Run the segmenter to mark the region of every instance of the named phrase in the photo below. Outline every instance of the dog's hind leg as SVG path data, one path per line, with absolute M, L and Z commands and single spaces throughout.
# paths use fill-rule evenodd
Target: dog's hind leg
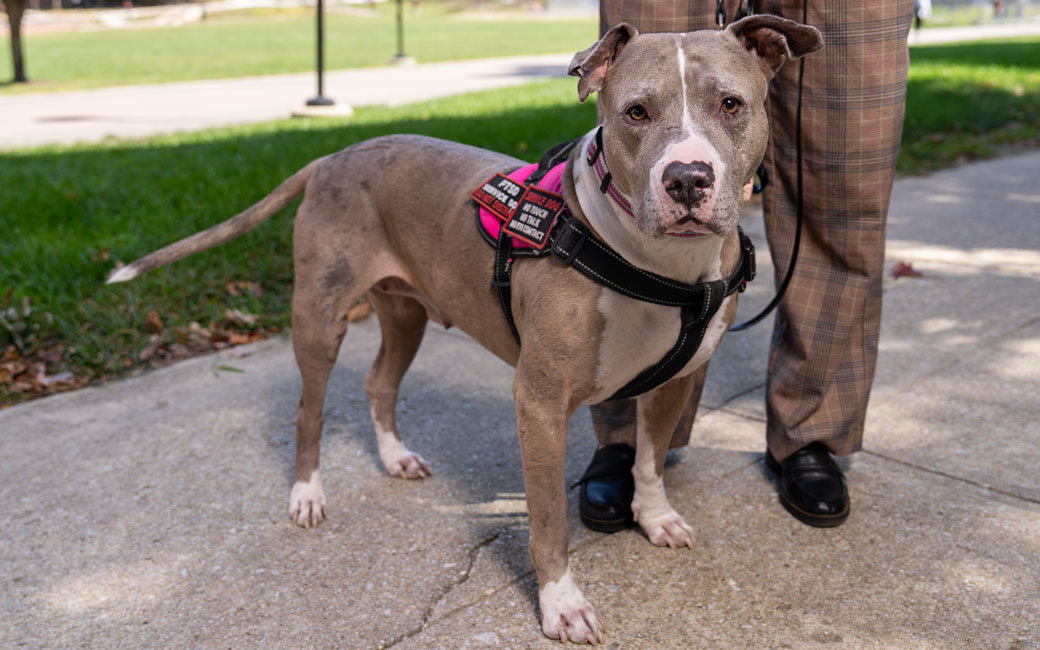
M 399 385 L 414 357 L 422 340 L 428 318 L 426 308 L 414 299 L 381 291 L 378 284 L 369 291 L 369 296 L 378 317 L 383 338 L 377 357 L 365 380 L 365 389 L 370 401 L 373 424 L 376 432 L 379 454 L 389 475 L 402 478 L 422 478 L 432 473 L 429 465 L 420 455 L 409 450 L 402 444 L 395 422 L 395 411 Z
M 324 401 L 329 375 L 336 362 L 339 350 L 347 329 L 347 312 L 350 305 L 356 302 L 363 290 L 347 282 L 331 283 L 329 270 L 314 273 L 314 264 L 301 264 L 297 255 L 296 280 L 292 310 L 293 344 L 296 360 L 301 376 L 302 390 L 297 411 L 296 459 L 294 484 L 290 496 L 290 516 L 294 523 L 306 528 L 318 525 L 325 517 L 325 499 L 319 472 L 320 443 L 324 421 L 323 414 Z M 346 270 L 344 261 L 339 266 Z M 340 276 L 350 275 L 345 270 Z

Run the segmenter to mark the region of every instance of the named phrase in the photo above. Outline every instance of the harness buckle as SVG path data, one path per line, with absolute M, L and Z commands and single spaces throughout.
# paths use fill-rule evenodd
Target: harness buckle
M 581 222 L 572 218 L 567 218 L 562 221 L 557 235 L 551 247 L 553 254 L 567 265 L 571 265 L 589 237 L 590 230 Z

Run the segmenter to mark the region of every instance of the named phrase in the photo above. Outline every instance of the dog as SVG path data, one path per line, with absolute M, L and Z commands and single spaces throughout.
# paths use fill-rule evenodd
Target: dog
M 362 142 L 310 163 L 245 212 L 114 271 L 108 282 L 120 282 L 246 233 L 303 193 L 294 228 L 295 289 L 292 304 L 292 342 L 302 381 L 297 420 L 295 480 L 290 493 L 290 519 L 306 529 L 326 518 L 326 503 L 318 467 L 326 384 L 347 328 L 347 311 L 367 292 L 380 323 L 383 342 L 365 383 L 382 463 L 391 476 L 418 480 L 432 473 L 428 461 L 405 446 L 394 423 L 398 386 L 420 344 L 427 321 L 458 327 L 516 370 L 513 387 L 530 524 L 530 549 L 538 577 L 542 631 L 550 638 L 595 644 L 603 642 L 604 625 L 569 572 L 564 467 L 568 418 L 578 407 L 615 397 L 637 371 L 657 364 L 682 335 L 678 307 L 633 299 L 554 259 L 512 260 L 507 295 L 493 288 L 492 252 L 475 226 L 470 190 L 524 163 L 499 153 L 416 135 L 393 135 Z M 597 92 L 601 125 L 581 138 L 561 172 L 561 192 L 572 218 L 603 244 L 604 253 L 675 286 L 724 281 L 741 262 L 738 216 L 767 145 L 766 93 L 769 80 L 786 60 L 799 58 L 823 47 L 818 30 L 773 15 L 744 17 L 721 31 L 639 35 L 630 25 L 619 24 L 570 62 L 581 102 Z M 668 441 L 692 390 L 693 372 L 707 360 L 734 319 L 737 296 L 727 294 L 705 322 L 697 351 L 665 382 L 639 395 L 633 515 L 651 543 L 658 545 L 694 547 L 693 530 L 668 502 L 661 477 Z

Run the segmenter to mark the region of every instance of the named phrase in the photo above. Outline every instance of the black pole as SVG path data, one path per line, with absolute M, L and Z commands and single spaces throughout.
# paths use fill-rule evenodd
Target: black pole
M 317 96 L 307 100 L 306 104 L 312 106 L 328 106 L 336 103 L 332 99 L 324 96 L 323 91 L 324 48 L 323 37 L 323 0 L 317 0 Z
M 397 50 L 396 59 L 404 59 L 406 56 L 404 52 L 403 19 L 403 0 L 397 0 L 397 13 L 396 17 L 397 37 Z

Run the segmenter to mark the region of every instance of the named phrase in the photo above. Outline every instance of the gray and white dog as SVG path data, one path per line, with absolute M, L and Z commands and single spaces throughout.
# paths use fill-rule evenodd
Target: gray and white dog
M 512 272 L 511 306 L 521 340 L 536 336 L 540 344 L 521 347 L 510 332 L 491 283 L 493 253 L 476 229 L 469 192 L 494 174 L 519 167 L 522 161 L 490 151 L 414 135 L 395 135 L 362 142 L 309 164 L 251 208 L 225 222 L 166 247 L 114 272 L 109 282 L 124 281 L 247 232 L 303 193 L 294 231 L 295 290 L 292 308 L 292 337 L 303 386 L 297 416 L 296 467 L 289 508 L 292 521 L 307 529 L 326 517 L 326 502 L 318 470 L 326 384 L 347 328 L 346 311 L 367 291 L 381 324 L 382 346 L 365 382 L 382 462 L 391 476 L 420 479 L 430 473 L 429 463 L 403 445 L 394 422 L 399 383 L 418 349 L 427 320 L 459 327 L 515 369 L 514 391 L 530 524 L 530 548 L 537 572 L 543 633 L 554 639 L 602 643 L 605 627 L 569 572 L 564 461 L 568 419 L 580 405 L 602 402 L 630 380 L 634 371 L 656 364 L 678 338 L 679 308 L 634 300 L 592 281 L 564 265 L 538 260 L 518 262 Z M 582 138 L 563 175 L 563 194 L 572 213 L 616 253 L 639 268 L 688 284 L 727 278 L 740 256 L 737 234 L 738 215 L 767 144 L 766 94 L 769 81 L 785 60 L 798 58 L 823 47 L 817 29 L 765 14 L 746 18 L 721 31 L 641 35 L 625 23 L 612 28 L 597 44 L 575 55 L 570 66 L 582 101 L 596 91 L 602 120 L 602 152 L 616 192 L 631 206 L 631 215 L 600 190 L 600 181 L 583 159 L 595 131 Z M 670 505 L 661 479 L 667 444 L 691 391 L 693 371 L 708 359 L 735 316 L 736 299 L 730 295 L 711 320 L 697 353 L 673 379 L 638 397 L 634 516 L 654 545 L 694 546 L 693 530 Z

